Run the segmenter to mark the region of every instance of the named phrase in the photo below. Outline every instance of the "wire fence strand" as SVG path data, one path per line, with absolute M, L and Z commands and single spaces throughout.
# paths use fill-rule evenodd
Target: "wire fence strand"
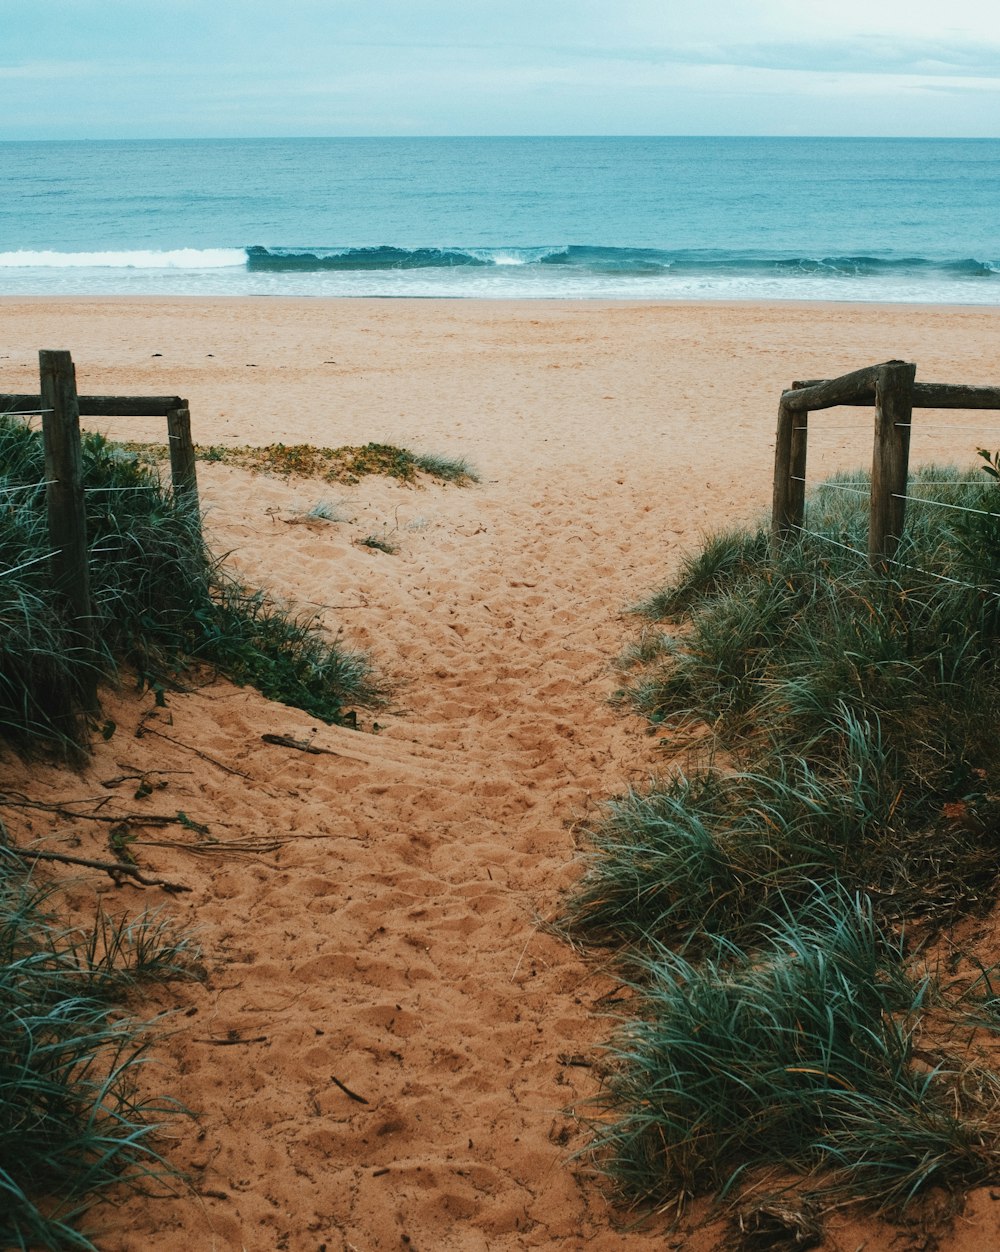
M 12 575 L 39 563 L 50 559 L 57 554 L 59 550 L 53 550 L 53 551 L 43 554 L 16 566 L 0 571 L 0 578 Z
M 970 583 L 895 559 L 888 559 L 888 564 L 941 581 L 999 599 L 1000 592 L 992 588 Z M 811 530 L 801 524 L 794 528 L 805 535 L 837 547 L 867 561 L 868 554 L 850 545 L 837 540 L 821 532 Z
M 894 499 L 898 499 L 910 502 L 918 503 L 990 517 L 999 517 L 1000 513 L 989 510 L 979 509 L 938 500 L 929 499 L 922 497 L 892 493 Z
M 55 484 L 58 480 L 43 480 L 37 483 L 11 487 L 4 485 L 0 486 L 0 492 L 7 494 L 14 494 L 27 491 L 33 491 L 46 486 Z

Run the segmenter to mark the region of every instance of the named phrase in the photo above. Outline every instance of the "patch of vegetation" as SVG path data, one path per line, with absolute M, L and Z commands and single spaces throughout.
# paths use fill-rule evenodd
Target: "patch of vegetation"
M 340 646 L 339 637 L 331 639 L 323 629 L 319 617 L 293 616 L 272 602 L 264 591 L 248 589 L 235 581 L 220 583 L 205 610 L 202 640 L 193 640 L 189 655 L 208 660 L 233 681 L 253 686 L 268 698 L 297 707 L 326 722 L 355 725 L 354 715 L 346 712 L 348 706 L 381 707 L 385 692 L 364 655 Z
M 86 742 L 80 697 L 95 677 L 112 679 L 123 668 L 133 671 L 141 683 L 159 687 L 177 678 L 193 659 L 260 688 L 269 697 L 297 705 L 329 723 L 341 720 L 349 705 L 378 705 L 383 694 L 365 659 L 346 650 L 324 632 L 318 619 L 294 617 L 263 593 L 236 582 L 204 547 L 197 517 L 163 488 L 155 471 L 128 452 L 97 435 L 84 436 L 83 457 L 92 600 L 99 651 L 96 657 L 82 650 L 50 581 L 41 436 L 15 419 L 0 416 L 0 624 L 4 645 L 0 653 L 0 735 L 24 749 L 43 742 L 66 747 Z
M 388 533 L 380 533 L 374 532 L 356 541 L 359 546 L 383 552 L 393 556 L 399 552 L 399 546 L 390 538 Z
M 207 447 L 195 445 L 197 459 L 233 465 L 253 472 L 317 478 L 333 483 L 355 484 L 364 476 L 375 474 L 394 478 L 405 483 L 415 483 L 421 473 L 441 481 L 462 485 L 478 482 L 480 478 L 465 460 L 412 452 L 395 446 L 375 443 L 332 449 L 305 444 L 289 445 L 278 443 L 261 447 L 212 445 Z M 129 450 L 152 461 L 163 461 L 167 456 L 166 445 L 126 444 Z
M 720 939 L 696 964 L 665 948 L 646 958 L 634 987 L 638 1019 L 622 1029 L 610 1049 L 611 1071 L 600 1101 L 612 1117 L 595 1125 L 596 1150 L 607 1152 L 612 1175 L 630 1191 L 673 1209 L 709 1188 L 723 1195 L 773 1183 L 794 1168 L 804 1175 L 806 1188 L 831 1199 L 863 1195 L 886 1210 L 898 1209 L 927 1185 L 969 1187 L 995 1176 L 1000 1158 L 1000 1123 L 995 1115 L 1000 1079 L 978 1068 L 967 1052 L 967 1039 L 941 1042 L 921 1039 L 934 982 L 910 969 L 901 942 L 877 922 L 869 897 L 819 890 L 792 914 L 776 915 L 750 951 Z
M 703 764 L 689 782 L 674 780 L 637 807 L 672 810 L 670 797 L 678 786 L 686 790 L 679 807 L 687 820 L 713 798 L 707 820 L 726 863 L 754 885 L 748 896 L 763 902 L 772 881 L 786 893 L 790 873 L 839 878 L 877 893 L 887 914 L 912 917 L 923 911 L 944 920 L 992 898 L 995 879 L 991 866 L 1000 848 L 1000 668 L 996 647 L 1000 634 L 1000 558 L 989 528 L 1000 494 L 994 483 L 971 484 L 955 471 L 930 466 L 916 476 L 909 493 L 942 499 L 955 510 L 911 508 L 908 534 L 889 578 L 847 548 L 865 551 L 867 518 L 853 491 L 863 475 L 850 476 L 851 494 L 837 490 L 844 480 L 832 480 L 810 505 L 809 531 L 775 554 L 766 528 L 717 535 L 683 565 L 679 578 L 640 609 L 659 622 L 655 645 L 630 653 L 631 679 L 620 697 L 647 716 L 661 735 L 699 731 Z M 660 817 L 657 845 L 680 846 L 669 819 Z M 597 841 L 617 841 L 621 823 L 614 808 Z M 638 844 L 649 838 L 644 820 L 630 827 Z M 585 879 L 584 891 L 601 897 L 605 885 Z M 622 849 L 627 866 L 637 858 Z
M 147 1192 L 177 1176 L 159 1153 L 155 1137 L 164 1120 L 184 1111 L 173 1102 L 141 1095 L 139 1082 L 155 1022 L 142 1021 L 120 1007 L 134 987 L 143 982 L 162 982 L 194 975 L 196 953 L 168 922 L 153 916 L 114 919 L 101 912 L 89 930 L 62 928 L 48 909 L 49 899 L 0 841 L 0 1245 L 8 1249 L 91 1249 L 95 1247 L 80 1229 L 88 1209 L 109 1190 L 131 1185 Z
M 654 623 L 621 662 L 629 677 L 619 698 L 647 716 L 666 746 L 689 745 L 690 768 L 611 802 L 589 832 L 584 874 L 566 902 L 563 928 L 577 942 L 616 948 L 637 1018 L 616 1037 L 595 1130 L 596 1158 L 632 1197 L 671 1204 L 714 1190 L 736 1201 L 778 1170 L 792 1190 L 829 1188 L 897 1209 L 927 1185 L 963 1186 L 1000 1175 L 1000 1080 L 970 1050 L 968 1004 L 950 1003 L 933 977 L 912 970 L 899 934 L 932 936 L 945 923 L 994 906 L 1000 877 L 1000 480 L 931 466 L 915 475 L 908 494 L 956 506 L 945 509 L 910 503 L 906 537 L 887 578 L 867 564 L 867 483 L 862 473 L 832 479 L 810 501 L 807 531 L 775 552 L 765 526 L 713 536 L 640 611 Z M 993 1031 L 993 982 L 980 978 L 978 1028 Z M 914 1041 L 931 1033 L 936 1041 L 930 1063 Z M 966 1036 L 950 1049 L 960 1021 Z
M 301 514 L 305 521 L 341 522 L 347 520 L 335 505 L 327 501 L 319 501 Z

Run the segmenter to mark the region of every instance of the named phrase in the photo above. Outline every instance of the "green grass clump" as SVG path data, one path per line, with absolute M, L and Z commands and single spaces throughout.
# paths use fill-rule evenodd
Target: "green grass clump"
M 96 678 L 113 678 L 123 667 L 132 670 L 142 683 L 163 685 L 181 674 L 192 658 L 215 666 L 238 681 L 255 684 L 268 696 L 303 708 L 329 723 L 341 720 L 350 705 L 378 704 L 383 693 L 367 662 L 326 635 L 317 619 L 289 614 L 264 594 L 234 581 L 204 547 L 197 515 L 162 486 L 157 473 L 131 453 L 97 435 L 83 436 L 83 463 L 94 626 L 99 649 L 96 657 L 82 649 L 51 583 L 44 494 L 44 459 L 41 437 L 16 419 L 0 416 L 0 624 L 5 646 L 0 651 L 0 734 L 23 749 L 39 743 L 71 745 L 85 742 L 80 696 Z
M 237 582 L 220 581 L 210 602 L 204 606 L 203 637 L 192 639 L 188 652 L 193 658 L 209 660 L 235 682 L 253 686 L 268 698 L 298 707 L 325 722 L 340 722 L 347 704 L 378 706 L 385 696 L 366 656 L 345 648 L 327 636 L 318 617 L 290 615 L 260 590 L 250 590 Z
M 967 1187 L 995 1176 L 1000 1160 L 995 1104 L 1000 1082 L 984 1081 L 960 1046 L 937 1048 L 932 1067 L 915 1055 L 933 984 L 910 971 L 901 943 L 878 924 L 868 898 L 817 892 L 795 915 L 775 915 L 752 952 L 718 939 L 713 954 L 695 964 L 666 949 L 646 958 L 636 990 L 637 1019 L 622 1028 L 609 1050 L 610 1071 L 600 1101 L 603 1117 L 596 1122 L 594 1147 L 607 1171 L 630 1191 L 672 1208 L 707 1192 L 737 1195 L 791 1174 L 805 1178 L 805 1187 L 830 1195 L 864 1195 L 887 1210 L 897 1210 L 927 1185 Z
M 956 506 L 945 510 L 909 503 L 906 535 L 887 573 L 867 562 L 867 485 L 864 474 L 845 475 L 822 486 L 809 503 L 805 532 L 775 551 L 766 526 L 717 535 L 686 561 L 674 581 L 638 608 L 651 622 L 623 659 L 622 701 L 645 715 L 666 746 L 687 750 L 687 768 L 611 802 L 588 831 L 583 874 L 567 898 L 560 926 L 574 941 L 614 948 L 638 1019 L 619 1030 L 593 1141 L 598 1162 L 635 1198 L 670 1204 L 713 1191 L 737 1198 L 757 1187 L 768 1171 L 799 1177 L 792 1190 L 826 1187 L 896 1209 L 929 1184 L 957 1188 L 1000 1176 L 1000 1078 L 974 1060 L 969 1030 L 996 1031 L 995 979 L 985 973 L 964 1004 L 947 1000 L 934 980 L 910 974 L 901 938 L 904 926 L 929 940 L 945 924 L 995 905 L 1000 873 L 1000 479 L 931 466 L 915 475 L 907 493 Z M 930 1020 L 942 1043 L 930 1065 L 913 1048 Z
M 399 551 L 399 546 L 390 538 L 388 533 L 373 532 L 356 541 L 358 546 L 382 552 L 389 555 L 396 555 Z
M 192 976 L 196 954 L 167 921 L 149 916 L 113 919 L 101 912 L 90 929 L 68 929 L 58 924 L 48 908 L 48 895 L 24 872 L 22 860 L 0 845 L 0 1245 L 6 1248 L 92 1249 L 94 1245 L 80 1229 L 89 1208 L 110 1190 L 126 1185 L 146 1190 L 175 1176 L 155 1145 L 158 1127 L 182 1111 L 175 1103 L 142 1095 L 139 1085 L 155 1023 L 139 1020 L 120 1006 L 135 985 Z

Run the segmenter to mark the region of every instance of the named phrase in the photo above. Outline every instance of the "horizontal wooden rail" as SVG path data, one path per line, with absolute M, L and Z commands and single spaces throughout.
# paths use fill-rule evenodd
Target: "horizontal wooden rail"
M 873 404 L 874 400 L 877 374 L 882 367 L 877 365 L 852 372 L 834 379 L 817 381 L 799 386 L 794 383 L 792 389 L 782 393 L 781 402 L 789 412 L 813 411 L 846 404 L 856 403 Z
M 954 384 L 924 383 L 913 383 L 912 407 L 936 409 L 1000 409 L 1000 386 L 973 386 Z M 839 405 L 860 407 L 864 406 L 871 407 L 875 399 L 874 381 L 870 388 L 854 397 L 835 401 Z M 807 380 L 792 382 L 792 390 L 796 391 L 827 386 L 831 381 L 840 383 L 844 380 Z M 807 407 L 811 409 L 830 407 L 810 402 Z M 859 371 L 859 375 L 869 371 Z
M 163 397 L 137 396 L 93 396 L 79 395 L 78 400 L 79 416 L 117 417 L 166 417 L 172 412 L 189 407 L 186 399 L 177 396 Z M 5 413 L 13 414 L 38 412 L 46 407 L 40 395 L 0 394 L 0 414 Z

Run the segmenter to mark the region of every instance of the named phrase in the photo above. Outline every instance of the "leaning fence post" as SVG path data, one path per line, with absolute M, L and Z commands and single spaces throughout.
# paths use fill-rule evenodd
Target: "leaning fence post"
M 49 542 L 53 550 L 51 562 L 55 590 L 66 602 L 85 662 L 82 670 L 87 676 L 81 681 L 81 700 L 88 711 L 95 712 L 98 669 L 89 581 L 87 534 L 83 487 L 79 408 L 74 369 L 70 353 L 62 350 L 40 350 L 39 355 L 40 388 L 41 396 Z
M 899 361 L 888 361 L 877 370 L 875 388 L 875 427 L 871 485 L 869 541 L 869 561 L 877 568 L 884 568 L 894 557 L 903 532 L 908 478 L 908 462 L 916 364 Z
M 197 479 L 195 450 L 191 435 L 190 410 L 184 401 L 180 406 L 167 412 L 168 443 L 171 468 L 171 478 L 175 500 L 186 503 L 190 507 L 200 529 L 200 509 Z

